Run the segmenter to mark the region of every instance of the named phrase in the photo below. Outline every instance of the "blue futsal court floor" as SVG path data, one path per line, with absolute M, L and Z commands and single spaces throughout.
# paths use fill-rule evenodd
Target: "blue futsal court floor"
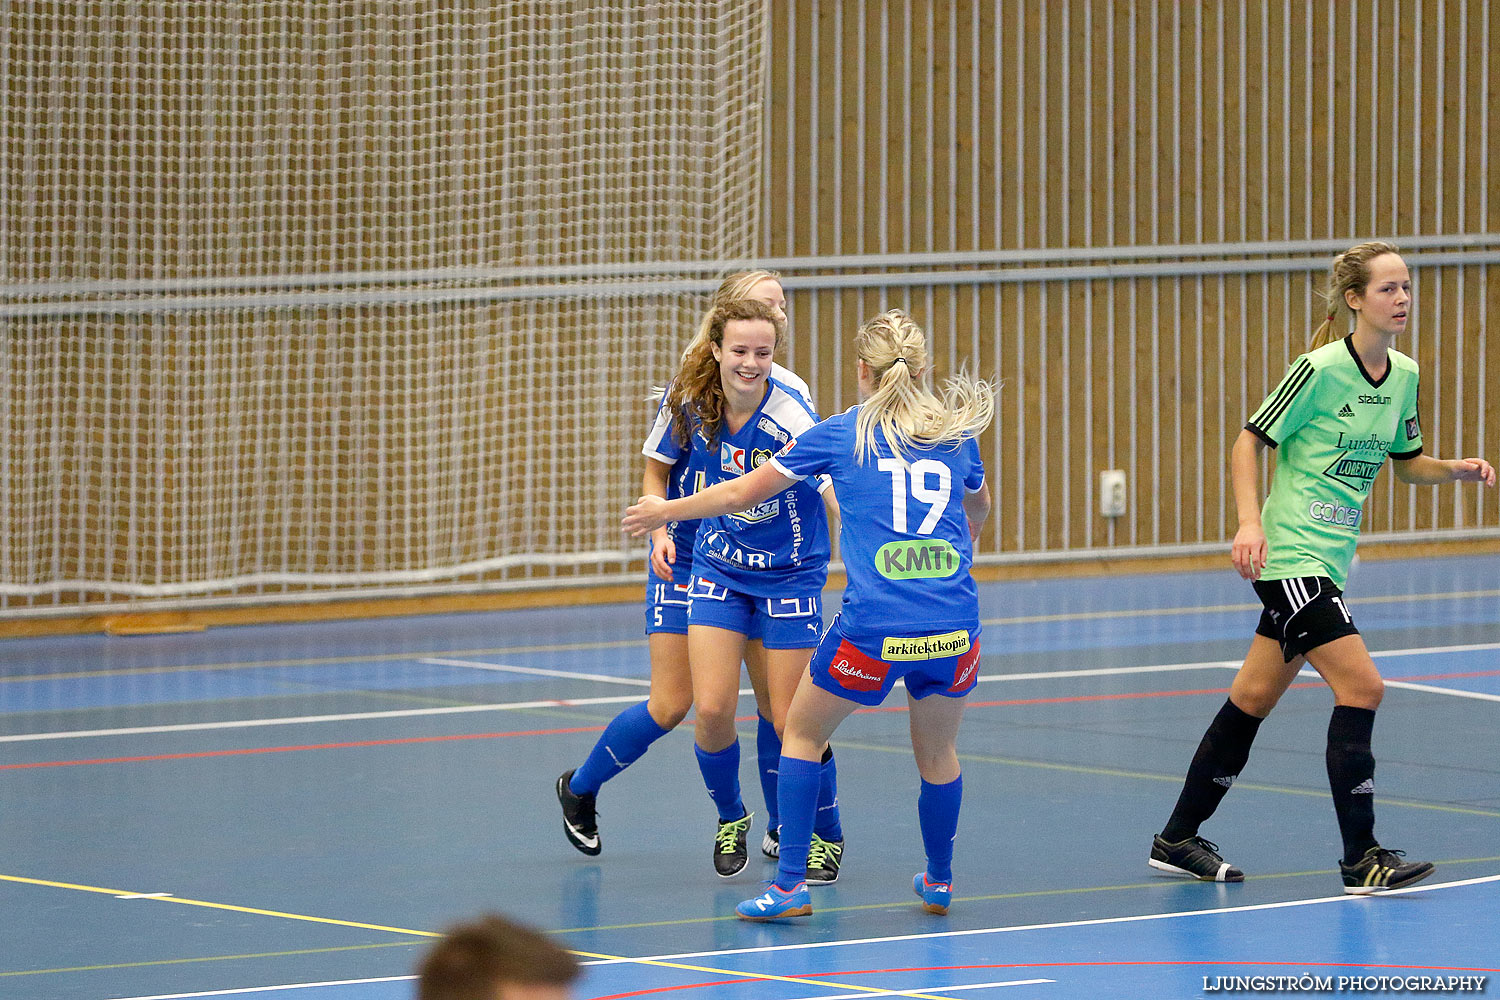
M 1259 613 L 1251 590 L 1230 571 L 983 584 L 983 673 L 959 738 L 966 792 L 955 857 L 955 902 L 947 918 L 922 913 L 909 885 L 922 860 L 903 696 L 850 718 L 835 737 L 847 852 L 839 883 L 813 890 L 814 917 L 789 924 L 744 924 L 731 915 L 775 870 L 756 853 L 743 876 L 718 880 L 708 853 L 714 820 L 684 725 L 599 795 L 603 855 L 586 859 L 564 842 L 552 785 L 580 761 L 611 716 L 646 693 L 647 659 L 639 604 L 227 629 L 168 636 L 0 641 L 0 998 L 267 997 L 283 1000 L 406 1000 L 416 959 L 444 926 L 495 910 L 542 928 L 585 958 L 578 998 L 813 1000 L 893 996 L 983 1000 L 1217 996 L 1238 977 L 1289 977 L 1336 992 L 1405 996 L 1425 977 L 1495 977 L 1500 960 L 1500 559 L 1484 556 L 1360 564 L 1347 600 L 1389 684 L 1375 732 L 1378 837 L 1439 867 L 1429 881 L 1397 895 L 1344 897 L 1337 874 L 1338 838 L 1322 761 L 1331 694 L 1315 676 L 1304 677 L 1262 728 L 1249 766 L 1203 834 L 1248 874 L 1243 885 L 1213 885 L 1165 878 L 1144 863 L 1203 730 L 1223 700 Z M 741 727 L 747 805 L 764 816 L 754 772 L 754 706 L 746 696 Z

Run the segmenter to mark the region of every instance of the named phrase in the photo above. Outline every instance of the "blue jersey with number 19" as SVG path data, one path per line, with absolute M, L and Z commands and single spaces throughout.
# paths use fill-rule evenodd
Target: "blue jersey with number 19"
M 975 439 L 928 447 L 907 447 L 905 460 L 896 457 L 877 427 L 875 447 L 860 464 L 854 460 L 857 405 L 801 433 L 771 460 L 790 479 L 828 473 L 840 504 L 841 548 L 848 580 L 840 616 L 841 628 L 852 634 L 897 633 L 904 630 L 977 627 L 978 621 L 977 589 L 971 577 L 972 546 L 962 500 L 965 491 L 972 493 L 982 489 L 986 473 Z

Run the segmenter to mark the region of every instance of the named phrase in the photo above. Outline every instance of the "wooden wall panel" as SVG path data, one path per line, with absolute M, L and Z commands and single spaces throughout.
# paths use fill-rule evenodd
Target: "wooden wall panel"
M 1480 452 L 1499 443 L 1500 357 L 1484 343 L 1497 312 L 1500 151 L 1488 112 L 1500 87 L 1500 23 L 1479 0 L 1257 0 L 1240 4 L 1081 0 L 828 2 L 772 0 L 772 115 L 790 134 L 772 139 L 764 252 L 784 267 L 797 304 L 797 363 L 814 367 L 825 413 L 854 401 L 846 341 L 861 320 L 886 305 L 904 304 L 929 328 L 941 370 L 966 360 L 1003 381 L 997 428 L 984 441 L 1000 497 L 982 549 L 1008 558 L 1129 546 L 1219 546 L 1233 533 L 1234 509 L 1224 472 L 1229 446 L 1247 417 L 1305 346 L 1323 308 L 1319 293 L 1334 249 L 1374 236 L 1427 241 L 1407 248 L 1420 291 L 1408 348 L 1423 366 L 1423 418 L 1433 452 Z M 1500 506 L 1475 490 L 1406 488 L 1386 474 L 1371 497 L 1370 532 L 1496 529 Z M 1098 516 L 1097 472 L 1110 467 L 1128 472 L 1130 511 L 1118 522 Z M 1464 266 L 1433 254 L 1469 252 Z

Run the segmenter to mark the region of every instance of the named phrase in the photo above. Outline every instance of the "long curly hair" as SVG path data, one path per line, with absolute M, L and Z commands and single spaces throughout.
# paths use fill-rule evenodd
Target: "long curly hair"
M 713 348 L 722 346 L 727 323 L 738 320 L 761 320 L 771 323 L 775 331 L 775 347 L 780 348 L 785 332 L 785 324 L 779 311 L 759 300 L 735 299 L 715 306 L 706 317 L 701 341 L 697 340 L 684 356 L 667 392 L 665 405 L 672 414 L 674 435 L 680 446 L 687 447 L 691 444 L 692 422 L 696 422 L 709 443 L 717 441 L 723 425 L 726 403 L 718 361 L 714 357 Z

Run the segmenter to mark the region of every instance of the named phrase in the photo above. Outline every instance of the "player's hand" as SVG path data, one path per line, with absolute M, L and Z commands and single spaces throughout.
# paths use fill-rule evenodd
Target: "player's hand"
M 668 583 L 674 580 L 672 567 L 675 562 L 675 546 L 670 533 L 663 527 L 651 532 L 652 536 L 651 567 L 656 576 Z
M 664 525 L 670 519 L 665 512 L 667 501 L 658 496 L 642 495 L 636 503 L 628 508 L 625 516 L 622 520 L 622 531 L 632 537 L 640 537 Z
M 1268 558 L 1268 545 L 1262 525 L 1258 523 L 1248 523 L 1240 527 L 1235 536 L 1232 547 L 1232 563 L 1243 579 L 1252 580 L 1257 579 Z
M 1494 467 L 1488 462 L 1481 458 L 1467 458 L 1454 461 L 1454 481 L 1462 481 L 1479 482 L 1489 487 L 1494 487 L 1496 483 L 1496 473 Z

